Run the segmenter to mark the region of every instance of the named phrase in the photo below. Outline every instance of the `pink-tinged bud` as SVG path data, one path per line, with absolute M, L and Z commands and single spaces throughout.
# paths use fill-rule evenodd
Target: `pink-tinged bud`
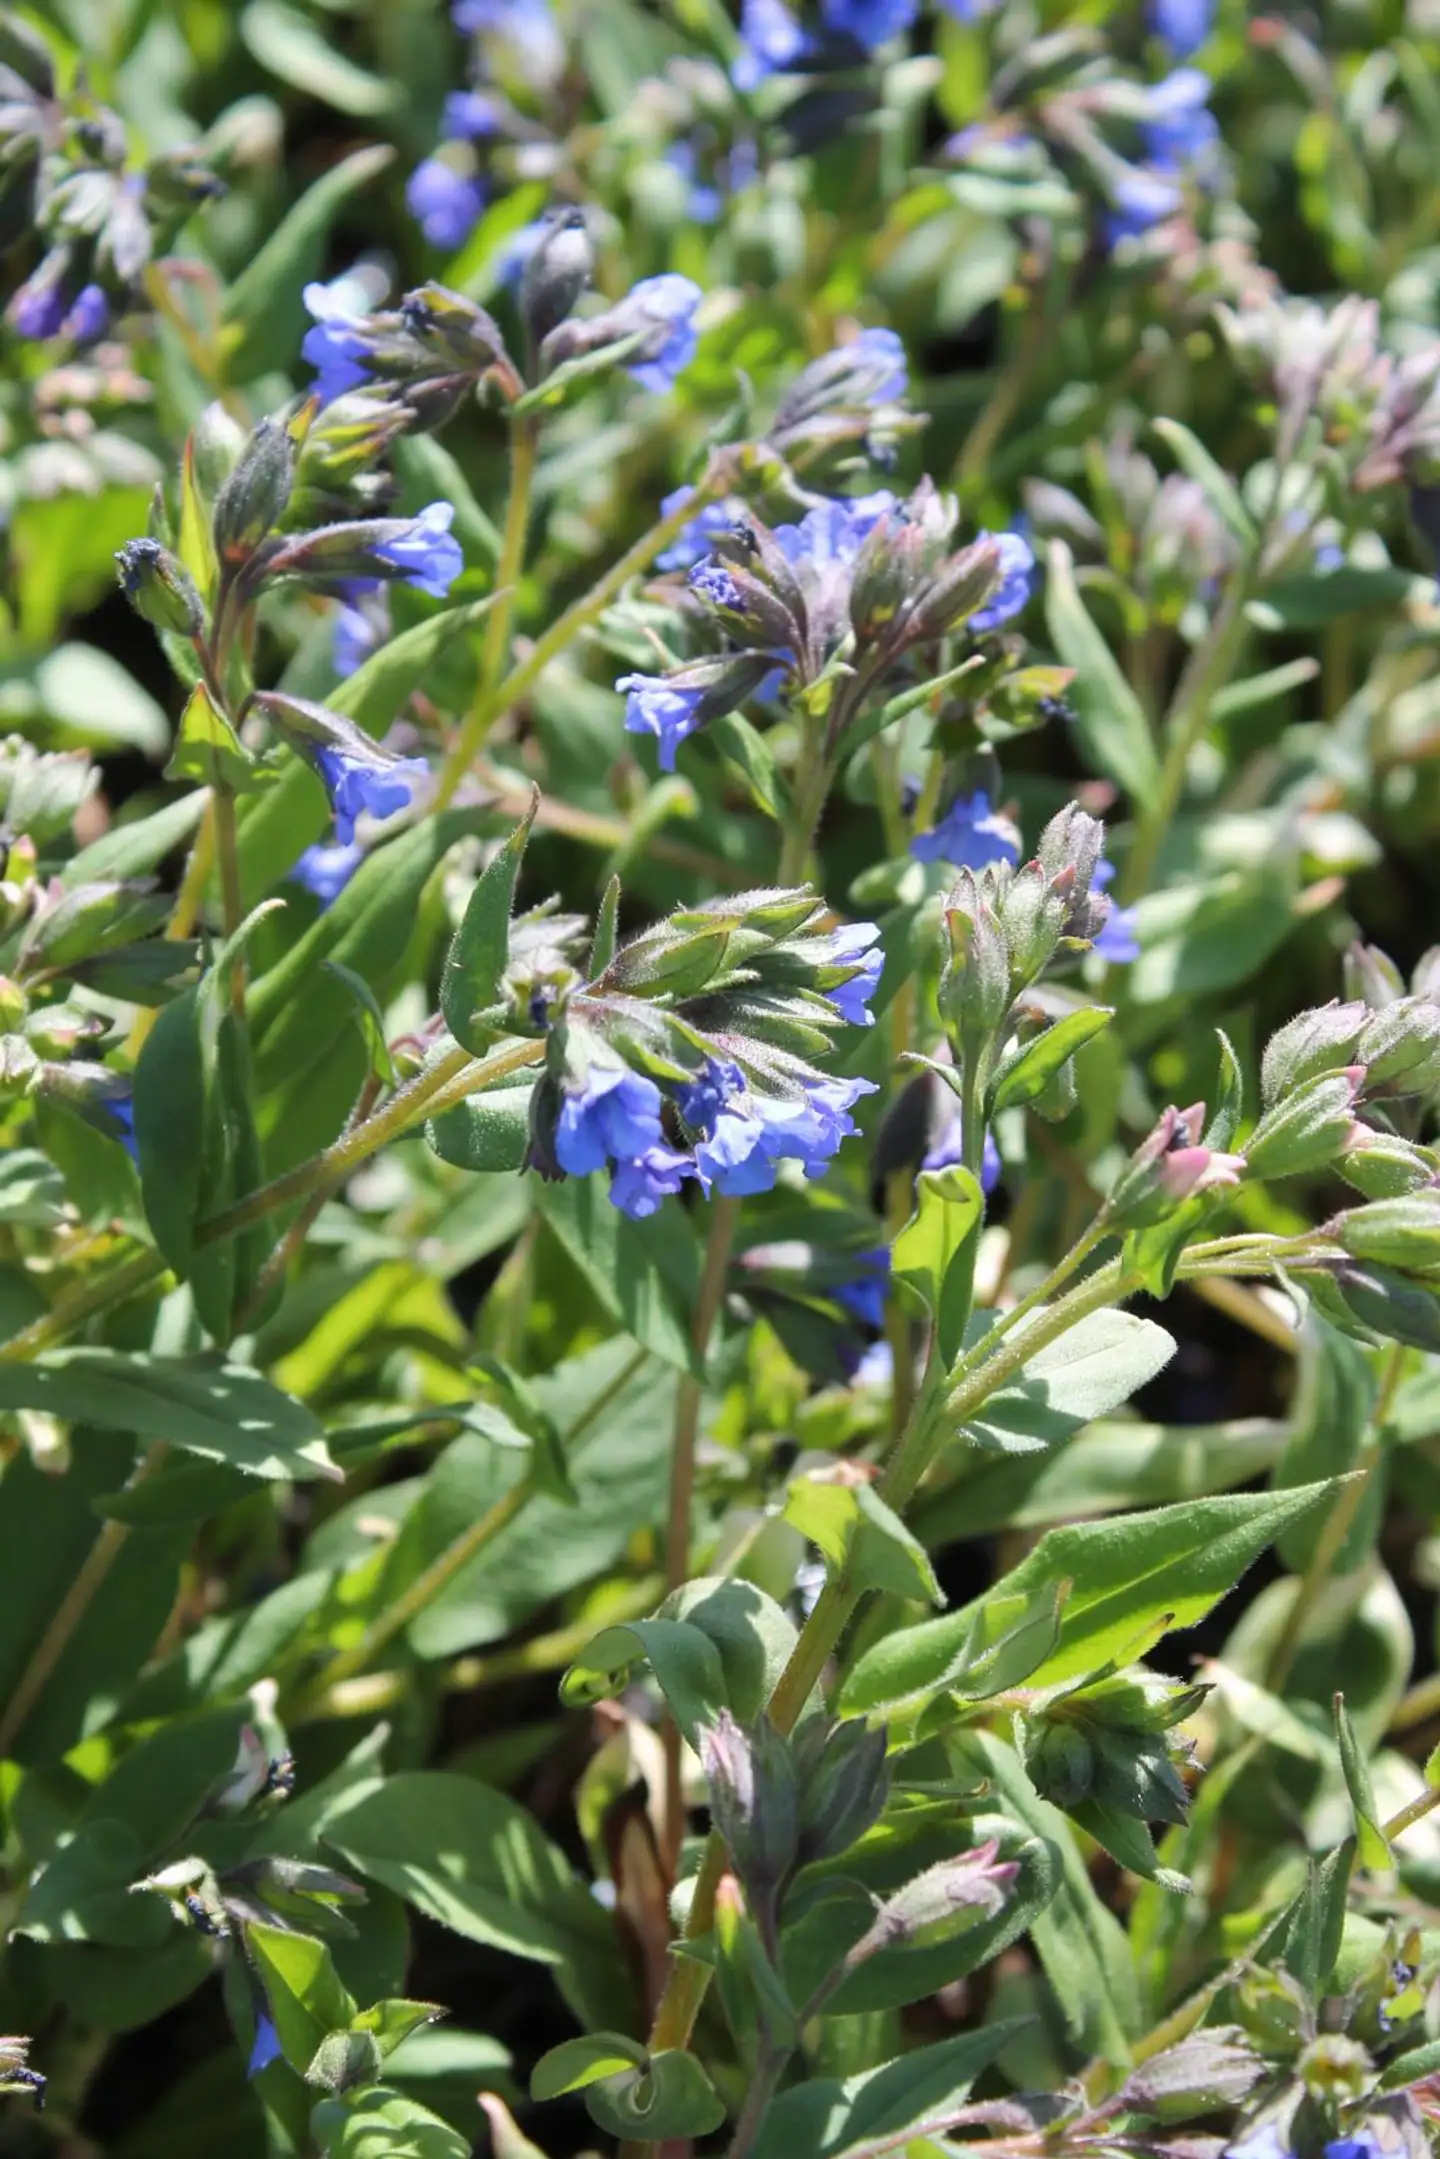
M 1162 1219 L 1184 1200 L 1203 1192 L 1237 1184 L 1247 1166 L 1244 1158 L 1205 1147 L 1200 1141 L 1206 1118 L 1205 1104 L 1196 1103 L 1183 1110 L 1168 1106 L 1120 1175 L 1110 1197 L 1111 1220 L 1128 1228 L 1148 1226 Z
M 1182 1146 L 1163 1156 L 1159 1166 L 1160 1187 L 1170 1199 L 1177 1202 L 1198 1192 L 1232 1186 L 1238 1183 L 1246 1168 L 1245 1157 L 1223 1153 L 1201 1146 Z
M 1332 1166 L 1353 1143 L 1354 1106 L 1366 1079 L 1366 1067 L 1354 1064 L 1309 1080 L 1284 1095 L 1261 1119 L 1247 1144 L 1246 1158 L 1253 1174 L 1268 1178 L 1312 1173 Z

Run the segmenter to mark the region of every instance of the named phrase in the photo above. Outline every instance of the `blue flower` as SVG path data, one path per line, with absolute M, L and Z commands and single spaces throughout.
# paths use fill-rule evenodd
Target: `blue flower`
M 874 388 L 868 390 L 865 401 L 875 405 L 901 402 L 907 394 L 909 386 L 907 358 L 903 341 L 897 333 L 887 328 L 873 327 L 864 330 L 843 349 L 846 358 L 853 366 L 861 360 L 880 371 L 880 379 Z
M 360 752 L 333 744 L 316 744 L 310 754 L 332 804 L 337 841 L 346 846 L 354 841 L 356 817 L 365 812 L 382 821 L 409 806 L 416 789 L 429 774 L 425 760 L 393 758 L 380 751 Z
M 332 638 L 332 660 L 336 674 L 343 679 L 354 673 L 370 655 L 379 641 L 375 626 L 366 612 L 349 602 L 341 602 L 334 620 Z
M 262 2010 L 257 2013 L 254 2038 L 247 2068 L 247 2076 L 253 2078 L 282 2056 L 283 2052 L 273 2020 L 267 2011 Z
M 1202 161 L 1218 138 L 1218 125 L 1207 106 L 1212 83 L 1199 68 L 1179 68 L 1149 90 L 1144 132 L 1149 162 L 1162 171 L 1171 171 Z
M 642 1219 L 654 1214 L 665 1197 L 677 1194 L 685 1180 L 696 1175 L 695 1165 L 690 1157 L 662 1145 L 652 1145 L 635 1156 L 618 1159 L 611 1173 L 610 1197 L 613 1204 L 632 1219 Z
M 715 538 L 730 533 L 743 515 L 743 505 L 731 498 L 715 502 L 707 502 L 669 548 L 656 557 L 656 567 L 665 571 L 688 569 L 709 552 Z M 694 487 L 685 486 L 663 498 L 660 507 L 662 517 L 667 517 L 695 495 Z
M 410 520 L 394 520 L 395 530 L 374 545 L 374 556 L 399 571 L 404 581 L 418 590 L 443 599 L 464 566 L 462 551 L 449 531 L 455 514 L 453 504 L 435 501 Z
M 963 23 L 974 23 L 994 12 L 1000 0 L 940 0 L 940 4 L 951 17 Z
M 740 27 L 742 51 L 732 67 L 732 78 L 737 88 L 746 92 L 753 91 L 763 79 L 773 74 L 791 71 L 813 53 L 813 42 L 782 0 L 742 0 Z
M 105 293 L 98 284 L 90 283 L 82 288 L 71 306 L 63 324 L 65 335 L 78 345 L 90 343 L 102 336 L 110 322 L 110 307 Z
M 365 849 L 353 840 L 347 843 L 316 843 L 305 849 L 290 872 L 290 879 L 314 894 L 324 908 L 330 906 L 348 883 L 364 859 Z
M 625 1066 L 594 1063 L 589 1066 L 579 1087 L 566 1089 L 556 1128 L 554 1153 L 562 1169 L 570 1175 L 585 1175 L 604 1167 L 608 1160 L 635 1162 L 653 1150 L 666 1153 L 660 1120 L 661 1096 L 655 1082 Z
M 700 287 L 691 280 L 672 272 L 637 282 L 621 306 L 626 315 L 635 317 L 635 328 L 652 326 L 665 334 L 654 348 L 627 364 L 627 373 L 644 387 L 656 392 L 668 391 L 698 350 L 698 336 L 692 320 L 703 297 Z
M 442 134 L 448 140 L 479 140 L 488 138 L 498 132 L 501 122 L 501 109 L 497 99 L 486 92 L 468 89 L 449 93 L 445 99 L 442 115 Z
M 366 294 L 353 278 L 341 277 L 328 283 L 312 282 L 304 287 L 303 302 L 314 323 L 301 343 L 302 356 L 316 371 L 316 388 L 325 404 L 368 382 L 372 351 L 365 324 L 361 321 Z
M 636 673 L 617 680 L 616 690 L 626 694 L 625 729 L 633 733 L 653 735 L 659 743 L 658 760 L 661 771 L 674 772 L 678 746 L 699 728 L 704 692 L 700 688 L 675 686 L 664 678 Z
M 997 534 L 983 533 L 980 537 L 993 539 L 1000 551 L 1000 582 L 995 592 L 982 608 L 968 618 L 966 626 L 972 633 L 980 634 L 997 628 L 1021 612 L 1028 603 L 1035 564 L 1031 547 L 1020 534 L 1010 531 Z
M 1182 206 L 1184 193 L 1170 174 L 1144 167 L 1125 167 L 1114 186 L 1113 206 L 1105 223 L 1106 240 L 1112 246 L 1119 240 L 1141 236 L 1157 224 L 1175 214 Z
M 98 1103 L 112 1128 L 111 1134 L 125 1149 L 138 1169 L 140 1160 L 134 1127 L 134 1107 L 133 1090 L 126 1086 L 119 1091 L 98 1097 Z
M 860 1271 L 857 1275 L 833 1286 L 829 1293 L 841 1307 L 863 1323 L 879 1328 L 883 1326 L 887 1284 L 890 1268 L 889 1249 L 882 1245 L 852 1255 L 854 1263 Z
M 1331 2140 L 1324 2145 L 1324 2159 L 1387 2159 L 1379 2138 L 1370 2130 L 1362 2127 L 1358 2134 Z
M 872 1083 L 861 1080 L 818 1079 L 806 1076 L 794 1098 L 778 1098 L 759 1094 L 747 1095 L 742 1104 L 732 1101 L 714 1118 L 712 1131 L 695 1146 L 695 1164 L 702 1185 L 730 1196 L 747 1196 L 773 1188 L 777 1163 L 783 1159 L 799 1160 L 810 1177 L 821 1175 L 843 1140 L 857 1129 L 849 1112 L 862 1095 L 876 1091 Z
M 807 512 L 799 524 L 775 527 L 774 539 L 791 565 L 808 564 L 821 573 L 834 566 L 846 567 L 853 564 L 871 530 L 895 505 L 895 497 L 884 489 L 862 498 L 829 500 Z
M 838 34 L 850 37 L 868 52 L 892 41 L 910 28 L 917 14 L 917 0 L 822 0 L 822 16 L 827 27 Z
M 18 289 L 7 312 L 7 319 L 17 335 L 28 340 L 45 341 L 58 334 L 64 322 L 66 311 L 66 300 L 58 280 L 52 277 L 43 278 L 38 274 Z
M 696 1130 L 705 1131 L 711 1128 L 720 1114 L 734 1098 L 745 1091 L 745 1078 L 740 1068 L 730 1060 L 708 1059 L 695 1078 L 676 1087 L 676 1099 L 686 1123 Z
M 921 1168 L 927 1170 L 938 1170 L 963 1163 L 963 1121 L 957 1104 L 922 1158 Z M 999 1181 L 1003 1166 L 993 1135 L 987 1130 L 981 1152 L 980 1184 L 983 1192 L 989 1194 Z
M 823 992 L 843 1019 L 852 1025 L 869 1027 L 874 1022 L 869 1007 L 883 971 L 884 954 L 878 943 L 880 932 L 876 925 L 863 922 L 843 927 L 830 938 L 830 962 L 842 964 L 853 962 L 855 971 L 843 982 Z
M 940 861 L 977 871 L 994 862 L 1019 862 L 1019 835 L 1011 820 L 992 810 L 987 791 L 977 790 L 973 795 L 957 797 L 935 828 L 912 839 L 909 852 L 919 861 Z
M 1214 0 L 1150 0 L 1148 14 L 1151 30 L 1180 57 L 1187 57 L 1203 43 L 1209 34 L 1214 14 Z
M 406 202 L 429 244 L 446 251 L 461 246 L 474 228 L 484 208 L 485 193 L 478 179 L 464 175 L 440 158 L 432 155 L 415 168 L 406 187 Z
M 1111 964 L 1128 964 L 1140 956 L 1140 946 L 1134 930 L 1138 911 L 1134 908 L 1122 908 L 1112 905 L 1106 920 L 1093 942 L 1093 951 Z M 1097 863 L 1092 876 L 1092 887 L 1103 892 L 1108 888 L 1116 873 L 1114 864 L 1102 857 Z
M 1347 559 L 1344 549 L 1334 541 L 1323 541 L 1316 545 L 1313 560 L 1313 568 L 1318 573 L 1327 574 L 1344 566 Z
M 721 560 L 708 556 L 690 572 L 687 582 L 692 589 L 716 606 L 742 613 L 746 610 L 744 596 L 730 571 Z

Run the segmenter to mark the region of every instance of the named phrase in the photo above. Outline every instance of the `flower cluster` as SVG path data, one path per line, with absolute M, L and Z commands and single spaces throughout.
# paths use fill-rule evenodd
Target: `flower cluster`
M 532 1103 L 532 1159 L 546 1174 L 584 1175 L 609 1166 L 611 1200 L 629 1216 L 644 1217 L 693 1179 L 703 1192 L 739 1196 L 770 1190 L 784 1161 L 797 1162 L 809 1177 L 822 1174 L 855 1124 L 851 1112 L 874 1083 L 825 1074 L 810 1061 L 843 1025 L 865 1026 L 882 961 L 873 924 L 831 927 L 824 907 L 807 891 L 750 893 L 687 911 L 621 950 L 598 978 L 547 1015 L 547 1070 Z

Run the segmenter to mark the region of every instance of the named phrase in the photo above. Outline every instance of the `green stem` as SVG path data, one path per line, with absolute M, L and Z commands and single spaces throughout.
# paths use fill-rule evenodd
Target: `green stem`
M 1432 1812 L 1440 1803 L 1440 1784 L 1430 1787 L 1415 1799 L 1399 1810 L 1381 1826 L 1386 1839 L 1393 1839 Z
M 411 1584 L 380 1613 L 353 1647 L 333 1658 L 314 1682 L 283 1714 L 299 1720 L 316 1715 L 332 1690 L 363 1671 L 375 1655 L 434 1601 L 457 1573 L 490 1544 L 518 1516 L 537 1490 L 530 1477 L 524 1477 L 453 1541 Z
M 294 1201 L 303 1201 L 314 1188 L 338 1181 L 421 1118 L 443 1111 L 543 1057 L 543 1044 L 514 1041 L 477 1063 L 466 1050 L 454 1050 L 400 1091 L 384 1109 L 318 1155 L 201 1223 L 195 1235 L 203 1243 L 222 1240 Z M 43 1316 L 0 1346 L 0 1360 L 27 1360 L 59 1342 L 83 1322 L 148 1287 L 167 1271 L 159 1253 L 144 1250 L 97 1282 L 80 1285 Z
M 1233 573 L 1206 637 L 1193 653 L 1178 685 L 1167 724 L 1168 740 L 1153 801 L 1138 812 L 1135 838 L 1125 867 L 1124 898 L 1128 905 L 1143 896 L 1152 882 L 1157 860 L 1181 800 L 1189 758 L 1203 733 L 1214 696 L 1227 679 L 1245 632 L 1245 608 L 1252 592 L 1257 563 L 1253 557 Z
M 480 751 L 498 710 L 492 705 L 508 654 L 518 584 L 523 568 L 540 436 L 539 418 L 533 414 L 511 418 L 510 476 L 505 525 L 495 573 L 495 599 L 486 620 L 475 700 L 440 777 L 435 808 L 446 808 Z
M 725 2159 L 749 2159 L 786 2065 L 794 2049 L 789 2046 L 780 2047 L 762 2039 L 748 2083 L 745 2096 Z
M 104 1522 L 79 1569 L 26 1664 L 0 1716 L 0 1759 L 6 1758 L 101 1586 L 107 1577 L 131 1533 L 128 1524 L 112 1519 Z M 169 1454 L 169 1443 L 159 1440 L 150 1447 L 129 1481 L 131 1490 L 158 1470 Z
M 673 542 L 704 505 L 728 492 L 729 476 L 724 460 L 716 459 L 694 492 L 680 505 L 643 535 L 598 581 L 538 638 L 528 654 L 502 681 L 476 699 L 441 772 L 436 807 L 448 804 L 499 717 L 516 705 L 542 673 L 605 608 L 631 578 L 646 570 L 658 554 Z

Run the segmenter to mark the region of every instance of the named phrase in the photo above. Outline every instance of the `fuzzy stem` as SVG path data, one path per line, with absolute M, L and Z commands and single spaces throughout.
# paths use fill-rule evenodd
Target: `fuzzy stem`
M 495 721 L 516 705 L 552 661 L 608 606 L 632 576 L 640 574 L 674 541 L 705 504 L 726 493 L 728 481 L 722 464 L 718 470 L 713 468 L 684 503 L 651 527 L 582 597 L 560 615 L 517 666 L 487 693 L 477 697 L 442 770 L 437 790 L 436 807 L 444 807 L 453 797 L 462 777 L 470 770 Z
M 511 419 L 510 477 L 505 526 L 494 578 L 494 601 L 486 620 L 475 700 L 440 776 L 435 808 L 445 809 L 470 769 L 498 712 L 494 698 L 508 655 L 517 586 L 523 567 L 540 435 L 539 422 L 532 414 Z

